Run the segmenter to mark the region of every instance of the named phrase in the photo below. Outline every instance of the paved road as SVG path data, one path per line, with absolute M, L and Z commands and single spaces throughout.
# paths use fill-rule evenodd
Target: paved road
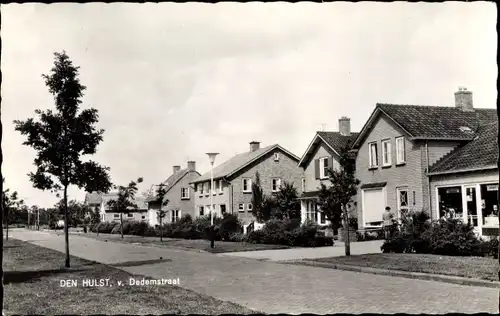
M 237 252 L 218 254 L 221 256 L 233 256 L 256 259 L 265 259 L 273 261 L 299 260 L 304 259 L 308 259 L 332 257 L 344 256 L 345 252 L 344 243 L 336 241 L 334 246 L 330 247 L 306 248 L 279 249 L 275 250 L 265 250 L 253 251 Z M 358 242 L 351 243 L 351 255 L 357 255 L 373 253 L 380 253 L 383 241 L 377 240 L 376 241 Z
M 483 312 L 498 313 L 498 290 L 489 288 L 465 286 L 437 282 L 359 273 L 353 272 L 259 261 L 251 259 L 192 252 L 175 249 L 158 248 L 138 245 L 99 241 L 94 239 L 71 235 L 70 240 L 72 254 L 87 259 L 112 264 L 134 261 L 168 258 L 172 261 L 136 266 L 121 267 L 123 270 L 156 278 L 180 278 L 181 286 L 222 300 L 234 302 L 252 309 L 268 313 L 287 313 L 291 314 L 308 313 L 324 314 L 329 313 L 472 313 Z M 56 250 L 64 251 L 64 237 L 48 233 L 12 229 L 11 237 Z

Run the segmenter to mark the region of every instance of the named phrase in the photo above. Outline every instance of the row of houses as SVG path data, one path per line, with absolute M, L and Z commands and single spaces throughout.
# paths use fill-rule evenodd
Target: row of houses
M 455 106 L 438 106 L 377 104 L 368 120 L 359 132 L 351 132 L 350 118 L 342 117 L 338 120 L 340 130 L 317 132 L 302 156 L 298 157 L 278 144 L 261 147 L 259 142 L 250 142 L 249 151 L 236 155 L 213 169 L 214 187 L 212 191 L 210 171 L 202 175 L 196 169 L 195 162 L 189 161 L 185 170 L 178 166 L 173 166 L 173 173 L 165 181 L 168 202 L 166 222 L 176 222 L 184 213 L 195 217 L 202 216 L 212 211 L 220 215 L 224 213 L 237 214 L 245 226 L 253 222 L 251 198 L 251 188 L 257 171 L 260 176 L 261 185 L 266 195 L 278 190 L 284 181 L 293 183 L 300 195 L 302 220 L 311 219 L 322 225 L 328 225 L 327 220 L 317 205 L 320 183 L 329 184 L 326 169 L 339 167 L 340 153 L 343 147 L 349 146 L 355 160 L 355 175 L 361 182 L 350 213 L 357 217 L 359 231 L 379 228 L 382 224 L 382 215 L 387 205 L 398 213 L 402 210 L 426 210 L 433 220 L 452 213 L 472 224 L 479 235 L 498 234 L 498 193 L 499 173 L 497 165 L 498 149 L 497 145 L 498 123 L 495 109 L 477 108 L 473 106 L 472 92 L 460 87 L 455 94 Z M 152 198 L 156 189 L 153 185 L 148 193 L 138 196 L 137 200 L 140 210 L 127 216 L 132 219 L 148 221 L 152 225 L 156 225 L 158 205 Z M 87 195 L 86 200 L 89 205 L 101 208 L 102 221 L 119 220 L 119 215 L 108 212 L 105 202 L 117 194 L 100 195 L 93 193 Z M 211 193 L 214 205 L 209 205 Z

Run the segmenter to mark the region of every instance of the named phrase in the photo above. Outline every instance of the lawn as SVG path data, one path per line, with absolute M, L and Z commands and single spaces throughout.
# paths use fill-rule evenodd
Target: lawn
M 4 242 L 3 262 L 4 276 L 4 314 L 9 315 L 18 314 L 22 315 L 33 314 L 45 315 L 60 314 L 247 314 L 255 312 L 233 303 L 221 301 L 214 298 L 196 293 L 173 285 L 129 286 L 117 287 L 116 281 L 123 281 L 128 282 L 129 277 L 143 278 L 112 267 L 74 257 L 71 258 L 72 267 L 68 269 L 64 268 L 64 254 L 59 252 L 16 240 L 11 239 Z M 110 284 L 116 285 L 111 287 L 82 287 L 80 282 L 84 279 L 111 279 Z M 80 287 L 60 287 L 61 280 L 78 280 Z
M 159 237 L 146 237 L 127 235 L 126 234 L 122 240 L 120 234 L 99 234 L 99 236 L 94 233 L 74 233 L 82 236 L 89 237 L 101 240 L 109 240 L 115 242 L 137 243 L 153 245 L 163 247 L 172 247 L 205 251 L 213 253 L 238 252 L 274 249 L 288 249 L 292 247 L 284 245 L 255 244 L 242 242 L 216 241 L 214 249 L 210 249 L 210 241 L 202 239 L 191 240 L 185 239 L 163 238 L 161 242 Z M 61 234 L 64 232 L 60 231 L 57 233 Z
M 384 253 L 375 254 L 355 255 L 347 257 L 338 257 L 315 259 L 313 261 L 330 263 L 383 269 L 446 275 L 464 277 L 487 280 L 498 281 L 498 274 L 499 264 L 497 259 L 477 257 L 465 257 L 445 256 L 425 254 L 406 254 Z

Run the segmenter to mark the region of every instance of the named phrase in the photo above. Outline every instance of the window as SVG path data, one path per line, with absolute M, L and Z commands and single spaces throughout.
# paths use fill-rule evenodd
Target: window
M 244 204 L 240 203 L 238 206 L 239 213 L 240 212 L 244 212 Z
M 392 162 L 391 155 L 391 144 L 390 140 L 383 140 L 382 143 L 382 159 L 383 157 L 382 165 L 385 166 L 391 166 Z
M 397 189 L 397 201 L 398 211 L 408 211 L 409 206 L 409 202 L 408 197 L 409 199 L 407 188 L 399 188 L 401 189 Z
M 302 191 L 305 192 L 306 185 L 305 178 L 303 178 L 301 179 Z
M 207 183 L 204 183 L 204 190 L 205 194 L 207 194 L 208 196 L 209 192 L 209 187 L 210 183 L 209 182 L 205 182 Z
M 204 216 L 204 207 L 203 206 L 199 206 L 199 216 Z
M 245 192 L 251 192 L 251 188 L 252 182 L 251 178 L 243 178 L 242 185 L 242 191 Z
M 140 218 L 144 220 L 145 218 L 146 220 L 146 215 L 145 217 L 144 215 Z
M 320 179 L 324 179 L 328 177 L 328 173 L 327 171 L 329 167 L 328 158 L 329 157 L 319 158 L 320 178 Z
M 221 178 L 218 183 L 219 184 L 218 187 L 218 191 L 221 195 L 223 192 L 223 182 Z
M 129 213 L 127 215 L 128 218 L 132 218 L 135 216 L 133 214 Z
M 219 184 L 220 180 L 214 180 L 214 187 L 212 192 L 214 196 L 215 194 L 216 196 L 218 189 L 219 191 Z
M 377 143 L 374 142 L 369 144 L 369 163 L 370 168 L 378 167 L 378 156 Z
M 250 202 L 247 206 L 247 210 L 251 211 L 253 208 L 253 206 Z
M 198 183 L 200 194 L 203 194 L 204 192 L 204 184 L 200 183 L 199 185 Z
M 116 218 L 120 218 L 120 215 L 118 214 L 114 214 L 113 216 L 116 220 Z
M 279 153 L 274 153 L 274 161 L 279 161 L 280 157 Z
M 172 210 L 171 213 L 171 222 L 173 223 L 179 221 L 180 217 L 180 210 Z
M 316 217 L 317 215 L 315 206 L 313 202 L 308 201 L 307 204 L 306 213 L 306 217 L 307 219 L 312 221 L 317 222 L 317 218 Z
M 326 216 L 324 212 L 319 212 L 320 214 L 320 224 L 326 224 Z
M 405 138 L 403 137 L 397 137 L 396 140 L 396 164 L 401 164 L 405 163 L 405 158 L 406 160 L 405 153 Z
M 224 204 L 220 204 L 219 208 L 220 207 L 221 214 L 227 213 L 226 212 L 226 205 Z
M 181 188 L 181 199 L 189 199 L 189 188 Z
M 272 181 L 272 191 L 275 192 L 279 191 L 279 190 L 281 186 L 281 179 L 279 178 L 273 178 Z

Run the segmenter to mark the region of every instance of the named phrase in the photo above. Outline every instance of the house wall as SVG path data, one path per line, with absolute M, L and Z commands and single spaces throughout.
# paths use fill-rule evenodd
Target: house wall
M 166 194 L 164 200 L 168 199 L 169 202 L 167 206 L 162 206 L 162 210 L 166 210 L 166 215 L 163 221 L 166 223 L 171 223 L 171 210 L 180 210 L 181 212 L 180 216 L 188 214 L 195 218 L 196 215 L 194 207 L 195 203 L 195 192 L 193 187 L 190 183 L 201 175 L 195 171 L 190 171 L 175 184 Z M 149 203 L 148 217 L 150 225 L 158 225 L 157 212 L 160 206 L 156 203 Z M 189 198 L 181 198 L 181 188 L 189 188 Z
M 214 179 L 214 186 L 216 189 L 212 197 L 212 201 L 215 206 L 215 211 L 220 217 L 220 205 L 222 204 L 226 205 L 226 212 L 231 213 L 230 204 L 230 184 L 220 179 Z M 211 205 L 210 204 L 210 196 L 209 192 L 205 189 L 203 193 L 197 188 L 194 194 L 194 207 L 193 211 L 196 217 L 200 216 L 199 212 L 200 206 L 204 206 L 204 214 L 207 215 L 208 213 L 207 206 Z M 222 190 L 220 193 L 218 190 L 218 181 L 222 181 Z M 205 185 L 206 183 L 210 183 L 210 179 L 209 181 L 203 182 L 195 185 Z
M 489 170 L 472 172 L 451 174 L 436 175 L 430 177 L 431 189 L 431 206 L 433 218 L 437 218 L 438 214 L 437 197 L 437 192 L 436 188 L 442 186 L 457 186 L 464 185 L 488 183 L 489 182 L 494 183 L 498 183 L 499 179 L 499 173 L 498 169 Z
M 234 214 L 238 214 L 238 216 L 243 223 L 247 224 L 254 220 L 253 216 L 246 206 L 251 203 L 252 193 L 242 193 L 242 184 L 243 178 L 252 178 L 252 182 L 255 181 L 255 174 L 259 171 L 260 179 L 260 183 L 263 190 L 264 194 L 268 195 L 272 194 L 272 178 L 281 178 L 281 183 L 288 182 L 293 183 L 294 187 L 297 188 L 298 194 L 302 194 L 301 181 L 304 175 L 303 170 L 297 166 L 298 161 L 292 158 L 277 148 L 262 157 L 257 162 L 257 163 L 243 170 L 234 178 L 230 179 L 233 192 L 233 197 L 232 204 Z M 245 204 L 245 210 L 239 213 L 238 206 L 241 203 Z M 274 153 L 280 153 L 280 161 L 274 161 Z
M 362 191 L 361 186 L 365 184 L 381 182 L 387 182 L 385 189 L 386 191 L 386 205 L 397 211 L 397 189 L 405 187 L 408 189 L 409 205 L 411 209 L 421 209 L 424 205 L 422 176 L 425 171 L 422 166 L 422 154 L 425 158 L 425 151 L 421 144 L 410 141 L 404 131 L 389 119 L 382 114 L 375 120 L 371 130 L 360 145 L 356 160 L 356 177 L 361 181 L 358 192 L 357 200 L 358 224 L 360 228 L 364 226 L 363 213 L 363 208 L 369 207 L 369 205 L 362 205 Z M 396 165 L 396 147 L 395 138 L 400 136 L 405 136 L 405 140 L 406 162 L 401 165 Z M 391 139 L 391 159 L 392 165 L 387 167 L 382 167 L 382 146 L 381 141 L 386 139 Z M 379 166 L 373 169 L 369 168 L 369 148 L 368 144 L 372 142 L 377 142 Z M 380 210 L 381 217 L 384 210 Z
M 320 189 L 321 183 L 326 185 L 330 185 L 330 181 L 317 179 L 316 180 L 315 161 L 317 159 L 327 157 L 333 157 L 334 168 L 339 168 L 338 155 L 334 153 L 332 149 L 322 142 L 316 147 L 316 148 L 313 152 L 311 159 L 307 163 L 304 168 L 305 188 L 306 192 L 316 191 Z
M 129 213 L 134 217 L 128 217 L 127 214 L 123 214 L 123 221 L 147 221 L 148 219 L 146 210 L 145 210 L 141 212 L 137 212 Z M 120 218 L 119 216 L 120 213 L 115 213 L 107 212 L 103 215 L 105 215 L 104 222 L 120 222 Z M 119 215 L 117 218 L 113 218 L 115 214 Z

